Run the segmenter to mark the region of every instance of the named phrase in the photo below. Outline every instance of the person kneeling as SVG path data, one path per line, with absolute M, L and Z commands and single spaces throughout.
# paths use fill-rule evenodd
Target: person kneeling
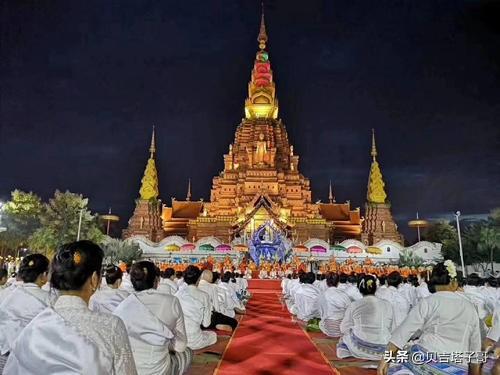
M 193 353 L 187 346 L 187 337 L 184 322 L 184 315 L 179 301 L 176 297 L 162 293 L 156 290 L 159 283 L 159 272 L 155 265 L 148 261 L 140 261 L 133 265 L 130 274 L 132 284 L 136 292 L 127 297 L 115 310 L 114 314 L 122 319 L 127 329 L 135 362 L 137 367 L 138 374 L 183 374 L 191 364 Z

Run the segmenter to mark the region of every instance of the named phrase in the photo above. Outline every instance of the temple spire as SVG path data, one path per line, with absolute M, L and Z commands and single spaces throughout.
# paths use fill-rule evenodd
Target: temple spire
M 372 144 L 371 155 L 374 161 L 376 160 L 377 152 L 375 138 L 375 131 L 372 127 Z
M 153 158 L 156 151 L 155 140 L 155 126 L 153 126 L 151 141 L 150 150 L 149 148 L 150 154 L 150 158 Z
M 329 203 L 335 203 L 335 198 L 333 194 L 331 179 L 329 182 L 329 193 L 328 200 L 329 198 Z
M 385 191 L 385 185 L 381 171 L 378 163 L 376 159 L 377 153 L 375 139 L 375 133 L 373 128 L 372 131 L 372 144 L 371 155 L 373 159 L 371 165 L 368 184 L 367 201 L 370 203 L 386 203 L 387 195 Z
M 268 39 L 267 33 L 266 30 L 264 14 L 264 4 L 262 3 L 261 23 L 260 26 L 259 34 L 257 39 L 259 43 L 259 48 L 263 51 L 266 47 L 266 43 Z
M 192 194 L 191 193 L 191 180 L 189 177 L 188 182 L 188 188 L 186 197 L 186 201 L 190 201 L 191 199 Z
M 155 128 L 153 127 L 150 149 L 149 148 L 150 155 L 144 173 L 144 175 L 141 181 L 140 198 L 144 200 L 156 199 L 159 195 L 158 183 L 158 179 L 154 156 L 156 151 L 155 140 Z
M 248 96 L 245 102 L 245 118 L 250 119 L 262 118 L 271 119 L 277 119 L 279 110 L 278 101 L 276 97 L 276 90 L 270 63 L 268 52 L 265 50 L 268 39 L 265 23 L 263 7 L 262 12 L 259 33 L 257 39 L 259 43 L 259 50 L 256 55 L 251 75 L 251 79 L 248 85 Z

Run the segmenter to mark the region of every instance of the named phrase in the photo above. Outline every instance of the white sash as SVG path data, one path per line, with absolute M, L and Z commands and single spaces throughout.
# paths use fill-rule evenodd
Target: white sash
M 166 346 L 170 340 L 174 338 L 174 334 L 165 323 L 164 323 L 141 302 L 135 294 L 131 294 L 115 309 L 114 314 L 121 318 L 125 324 L 129 336 L 135 339 L 151 345 L 160 346 Z
M 53 308 L 46 308 L 24 329 L 19 338 L 14 342 L 4 373 L 10 375 L 53 374 L 68 374 L 75 373 L 88 375 L 95 374 L 112 374 L 113 364 L 112 350 L 103 350 L 88 336 L 63 318 Z

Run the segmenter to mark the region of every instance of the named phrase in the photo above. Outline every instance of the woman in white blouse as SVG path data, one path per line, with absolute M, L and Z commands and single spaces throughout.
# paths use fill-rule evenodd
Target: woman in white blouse
M 376 280 L 374 276 L 368 275 L 360 278 L 358 285 L 359 290 L 363 297 L 362 299 L 354 301 L 347 309 L 343 320 L 340 326 L 342 336 L 337 346 L 337 354 L 339 358 L 354 357 L 370 360 L 379 360 L 383 355 L 387 344 L 391 335 L 391 330 L 393 323 L 393 311 L 390 303 L 375 296 L 376 288 Z
M 48 307 L 35 317 L 21 333 L 13 345 L 4 371 L 4 375 L 73 374 L 137 374 L 125 326 L 120 319 L 112 315 L 93 312 L 88 308 L 89 300 L 100 284 L 103 252 L 99 246 L 89 241 L 79 241 L 62 246 L 53 258 L 51 268 L 51 285 L 60 291 L 60 296 L 53 307 Z
M 345 315 L 345 312 L 351 303 L 350 297 L 343 291 L 337 288 L 339 281 L 339 275 L 335 273 L 329 273 L 326 279 L 326 283 L 328 287 L 325 291 L 321 293 L 318 299 L 318 306 L 320 314 L 320 319 L 319 326 L 322 332 L 331 337 L 337 337 L 341 336 L 340 325 Z
M 436 292 L 430 296 L 421 300 L 410 312 L 408 316 L 400 326 L 393 332 L 386 350 L 396 356 L 398 351 L 404 348 L 410 360 L 403 364 L 393 365 L 383 359 L 379 362 L 378 375 L 387 375 L 390 369 L 391 373 L 405 374 L 422 373 L 432 373 L 443 370 L 443 361 L 437 360 L 426 361 L 422 364 L 413 362 L 412 358 L 433 358 L 429 355 L 443 355 L 443 358 L 451 358 L 452 354 L 463 355 L 470 353 L 479 353 L 481 346 L 479 319 L 477 312 L 473 304 L 462 293 L 456 293 L 458 286 L 456 279 L 457 273 L 454 265 L 450 260 L 434 265 L 430 281 Z M 446 373 L 480 375 L 479 364 L 474 363 L 474 357 L 470 357 L 471 363 L 468 369 L 465 358 L 462 364 L 455 361 L 449 360 L 444 364 L 447 368 Z M 419 338 L 410 345 L 408 343 L 416 331 L 420 331 Z
M 40 288 L 47 282 L 47 277 L 49 265 L 49 261 L 43 254 L 31 254 L 22 259 L 18 273 L 18 277 L 24 282 L 12 290 L 5 299 L 0 302 L 0 374 L 1 374 L 12 345 L 19 335 L 23 328 L 27 326 L 31 320 L 49 305 L 49 293 Z
M 153 263 L 148 261 L 140 261 L 133 265 L 130 272 L 130 276 L 135 292 L 128 296 L 115 310 L 114 314 L 121 318 L 126 325 L 137 369 L 138 375 L 169 374 L 176 375 L 185 373 L 192 361 L 192 352 L 187 346 L 187 338 L 184 320 L 184 315 L 178 299 L 174 296 L 163 293 L 157 290 L 160 279 L 159 271 Z
M 121 281 L 122 283 L 123 272 L 119 267 L 112 265 L 106 268 L 104 277 L 107 285 L 99 290 L 90 298 L 89 305 L 90 309 L 94 311 L 108 313 L 112 313 L 116 308 L 129 294 L 126 290 L 120 289 Z

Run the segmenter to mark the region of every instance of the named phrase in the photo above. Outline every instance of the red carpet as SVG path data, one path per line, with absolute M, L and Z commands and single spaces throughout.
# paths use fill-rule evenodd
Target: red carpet
M 248 282 L 249 286 L 248 286 L 250 290 L 256 289 L 260 289 L 273 290 L 277 292 L 281 291 L 281 281 L 279 280 L 275 280 L 250 279 Z
M 247 306 L 247 312 L 236 331 L 227 348 L 217 372 L 220 375 L 285 375 L 299 374 L 324 375 L 337 373 L 330 366 L 314 345 L 311 340 L 297 324 L 292 321 L 286 307 L 282 306 L 279 300 L 280 289 L 278 284 L 278 289 L 272 290 L 260 288 L 251 290 L 253 296 Z M 263 279 L 261 282 L 270 282 Z

